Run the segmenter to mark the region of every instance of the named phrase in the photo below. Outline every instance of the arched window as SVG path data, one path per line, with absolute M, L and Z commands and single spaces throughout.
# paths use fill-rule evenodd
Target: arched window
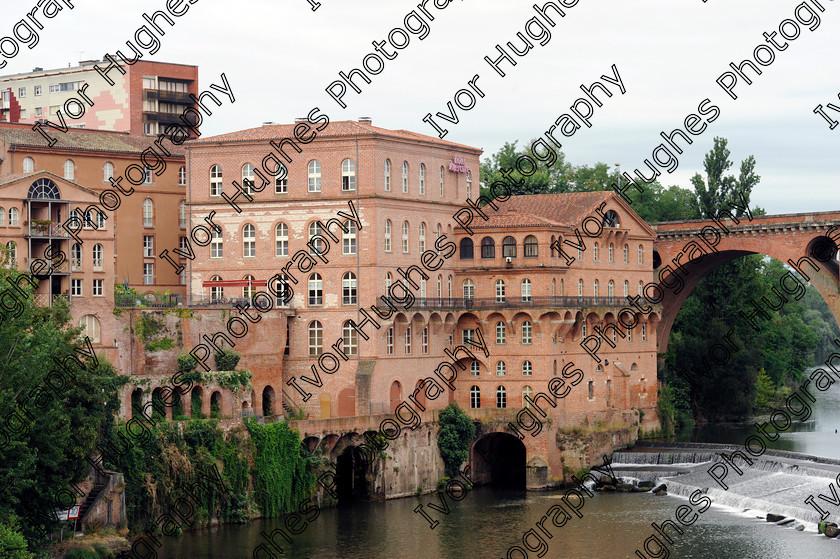
M 472 360 L 470 364 L 470 375 L 473 376 L 479 376 L 480 374 L 480 366 L 478 361 L 476 360 Z
M 16 244 L 13 240 L 6 243 L 6 248 L 8 253 L 7 258 L 7 262 L 10 264 L 16 263 L 17 259 L 17 253 Z
M 407 194 L 408 190 L 408 164 L 405 160 L 402 165 L 402 192 Z
M 533 258 L 538 256 L 538 242 L 536 236 L 530 235 L 525 238 L 524 243 L 524 256 L 527 258 Z
M 68 180 L 75 180 L 75 163 L 69 159 L 64 162 L 64 178 Z
M 470 389 L 470 408 L 475 409 L 480 408 L 480 390 L 478 386 L 473 385 Z
M 506 391 L 505 387 L 500 385 L 496 390 L 496 408 L 506 408 Z
M 186 167 L 182 166 L 179 168 L 178 177 L 178 185 L 181 186 L 186 186 L 187 180 Z
M 429 327 L 425 326 L 421 333 L 421 352 L 424 354 L 428 354 L 429 331 Z
M 620 221 L 617 213 L 613 210 L 608 210 L 604 215 L 603 226 L 607 228 L 620 228 Z
M 154 227 L 154 207 L 153 202 L 150 198 L 146 198 L 143 203 L 142 207 L 143 219 L 143 223 L 144 227 Z
M 74 243 L 71 248 L 71 271 L 82 271 L 83 265 L 83 254 L 81 245 L 77 243 Z
M 4 226 L 5 224 L 6 213 L 4 208 L 0 206 L 0 226 Z
M 319 273 L 314 273 L 309 276 L 308 285 L 309 305 L 323 305 L 323 289 L 322 278 Z
M 472 300 L 474 297 L 474 281 L 469 278 L 464 280 L 463 285 L 463 296 L 464 300 Z
M 473 240 L 469 238 L 465 238 L 460 241 L 460 259 L 469 260 L 473 259 Z
M 411 354 L 412 350 L 412 328 L 410 323 L 406 328 L 405 335 L 405 354 Z
M 502 321 L 498 321 L 495 328 L 496 336 L 496 344 L 506 344 L 506 324 Z
M 484 237 L 481 242 L 481 257 L 487 259 L 491 259 L 495 257 L 495 242 L 493 238 L 489 237 Z
M 321 192 L 321 166 L 320 162 L 316 160 L 311 160 L 308 165 L 308 192 Z
M 346 272 L 342 278 L 343 300 L 343 305 L 355 305 L 357 298 L 357 279 L 354 273 L 350 272 Z
M 96 243 L 98 244 L 94 244 L 92 253 L 93 257 L 93 271 L 103 271 L 104 255 L 103 245 Z
M 243 297 L 249 300 L 253 297 L 256 292 L 256 288 L 253 284 L 255 278 L 251 275 L 247 275 L 243 278 L 247 283 L 243 288 Z
M 524 302 L 532 302 L 532 284 L 530 279 L 526 278 L 521 281 L 521 300 Z
M 530 408 L 533 401 L 533 389 L 527 385 L 522 388 L 522 408 Z
M 276 225 L 275 230 L 276 257 L 288 256 L 288 244 L 289 240 L 288 235 L 288 227 L 285 223 L 281 222 Z
M 419 169 L 419 195 L 425 195 L 425 165 L 421 163 Z
M 594 262 L 598 262 L 599 252 L 599 246 L 597 242 L 594 243 L 593 252 L 593 260 Z
M 391 252 L 391 238 L 392 224 L 390 220 L 386 220 L 384 228 L 384 248 L 385 252 Z
M 636 363 L 632 363 L 630 371 L 634 371 L 638 370 L 638 365 Z
M 562 297 L 563 296 L 565 296 L 564 289 L 564 279 L 561 278 L 560 283 L 560 291 L 559 295 Z
M 440 197 L 444 197 L 444 168 L 442 165 L 440 168 Z
M 583 297 L 584 285 L 583 279 L 579 279 L 578 282 L 578 298 Z
M 506 374 L 506 365 L 504 361 L 498 361 L 496 364 L 496 375 L 499 376 L 505 376 Z
M 532 376 L 532 372 L 533 368 L 532 366 L 532 362 L 528 360 L 524 360 L 522 364 L 522 376 Z
M 212 227 L 211 231 L 210 254 L 211 258 L 223 258 L 223 231 L 220 230 L 220 228 Z
M 419 229 L 419 251 L 421 255 L 425 252 L 426 248 L 426 223 L 421 222 Z
M 532 323 L 526 320 L 522 324 L 522 344 L 532 344 Z
M 276 297 L 275 304 L 279 307 L 288 306 L 290 300 L 293 294 L 290 293 L 289 278 L 286 274 L 278 274 L 275 281 L 273 294 L 274 293 Z M 288 340 L 288 331 L 287 333 L 287 342 Z
M 614 247 L 612 243 L 610 243 L 608 247 L 608 259 L 609 263 L 613 263 L 614 261 Z
M 437 293 L 439 301 L 439 303 L 442 298 L 442 276 L 438 274 L 437 279 Z
M 613 300 L 614 296 L 614 291 L 615 285 L 613 280 L 608 281 L 608 298 Z
M 603 368 L 599 363 L 596 368 L 596 372 L 603 372 Z
M 349 320 L 344 322 L 342 330 L 342 349 L 346 355 L 356 355 L 358 352 L 358 333 Z
M 389 294 L 390 290 L 392 283 L 392 276 L 390 272 L 387 272 L 385 278 L 385 292 Z
M 40 178 L 31 185 L 28 193 L 27 198 L 32 199 L 52 199 L 57 200 L 61 198 L 58 188 L 53 181 L 45 178 Z M 101 214 L 103 212 L 97 212 L 97 214 Z
M 100 324 L 97 318 L 93 315 L 88 314 L 81 317 L 79 325 L 83 329 L 80 336 L 89 337 L 92 343 L 100 343 Z
M 181 229 L 185 229 L 187 225 L 187 210 L 186 203 L 183 199 L 179 204 L 179 226 Z
M 308 236 L 309 254 L 313 255 L 318 254 L 323 254 L 324 250 L 321 225 L 319 221 L 314 221 L 309 224 L 308 229 Z
M 255 227 L 250 224 L 246 224 L 243 228 L 243 257 L 255 257 Z
M 245 192 L 247 194 L 254 194 L 254 166 L 249 163 L 242 166 L 242 192 Z
M 629 282 L 626 280 L 625 279 L 623 286 L 624 290 L 623 291 L 623 295 L 624 297 L 628 297 L 629 295 Z
M 516 241 L 512 236 L 508 236 L 503 239 L 502 246 L 503 252 L 502 256 L 505 258 L 509 257 L 512 258 L 516 257 Z
M 309 323 L 308 331 L 309 337 L 309 356 L 319 356 L 323 350 L 323 329 L 321 323 L 316 320 Z
M 596 297 L 598 297 L 599 293 L 599 284 L 598 280 L 594 280 L 593 296 Z
M 10 208 L 9 213 L 9 226 L 19 226 L 19 212 L 17 208 Z
M 643 295 L 643 288 L 644 284 L 642 280 L 640 280 L 638 284 L 638 295 L 641 296 Z
M 30 173 L 34 172 L 34 160 L 30 157 L 25 157 L 22 164 L 23 173 Z
M 217 197 L 221 196 L 222 190 L 222 168 L 218 165 L 213 165 L 210 170 L 210 197 Z
M 466 176 L 466 199 L 470 200 L 471 196 L 471 183 L 472 185 L 471 175 L 470 171 L 467 171 Z
M 643 254 L 644 250 L 643 249 L 643 245 L 640 244 L 638 247 L 638 262 L 639 264 L 643 264 Z
M 343 254 L 348 255 L 356 254 L 356 223 L 351 220 L 346 220 L 343 226 L 342 233 L 342 250 Z
M 391 163 L 389 159 L 386 158 L 384 168 L 384 179 L 385 191 L 391 191 Z
M 348 158 L 342 161 L 342 191 L 354 191 L 356 187 L 355 164 L 353 160 Z
M 404 221 L 402 228 L 402 249 L 403 253 L 409 253 L 409 225 L 408 221 Z
M 629 248 L 627 244 L 625 244 L 623 250 L 623 262 L 625 263 L 629 263 Z
M 495 295 L 497 303 L 504 303 L 506 299 L 505 292 L 505 282 L 501 279 L 496 281 L 495 286 Z
M 224 292 L 223 287 L 219 286 L 212 286 L 210 289 L 210 297 L 212 301 L 217 301 L 221 300 L 224 296 Z M 211 281 L 216 282 L 221 281 L 222 277 L 216 275 L 211 278 Z

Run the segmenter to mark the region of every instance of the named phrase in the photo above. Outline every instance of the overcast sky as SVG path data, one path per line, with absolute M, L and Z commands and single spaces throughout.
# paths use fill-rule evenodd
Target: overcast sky
M 592 128 L 580 130 L 562 144 L 567 160 L 575 164 L 622 163 L 622 170 L 644 169 L 643 162 L 660 142 L 659 131 L 682 127 L 684 118 L 706 97 L 721 109 L 720 117 L 679 157 L 679 169 L 660 178 L 663 184 L 690 187 L 689 177 L 702 168 L 702 160 L 716 134 L 728 138 L 735 169 L 744 157 L 754 154 L 762 180 L 753 193 L 752 202 L 774 213 L 840 210 L 840 125 L 832 132 L 827 122 L 811 111 L 820 103 L 840 105 L 840 58 L 840 1 L 821 0 L 820 25 L 813 32 L 801 24 L 801 34 L 749 85 L 742 81 L 734 89 L 739 98 L 733 101 L 714 81 L 733 63 L 752 57 L 753 49 L 786 18 L 795 19 L 795 0 L 582 0 L 551 28 L 551 40 L 544 46 L 537 45 L 514 66 L 503 64 L 507 77 L 501 78 L 483 59 L 487 55 L 497 56 L 495 46 L 515 39 L 534 12 L 531 1 L 489 0 L 458 0 L 441 10 L 430 0 L 426 7 L 435 18 L 424 41 L 411 34 L 411 43 L 358 93 L 346 94 L 347 109 L 342 109 L 324 90 L 339 74 L 360 66 L 364 56 L 375 50 L 370 42 L 383 40 L 417 4 L 402 0 L 320 0 L 320 8 L 313 12 L 307 0 L 198 0 L 161 39 L 161 50 L 147 59 L 198 65 L 202 91 L 225 73 L 237 97 L 205 120 L 203 136 L 258 126 L 264 121 L 289 122 L 317 106 L 335 121 L 369 115 L 377 126 L 436 134 L 422 119 L 429 112 L 446 111 L 446 102 L 477 73 L 484 96 L 470 112 L 459 111 L 460 124 L 448 126 L 446 139 L 483 148 L 487 156 L 511 139 L 525 142 L 542 134 L 581 95 L 580 84 L 590 84 L 616 64 L 627 93 L 609 98 L 592 116 Z M 125 43 L 144 22 L 142 13 L 165 8 L 165 0 L 73 0 L 75 7 L 45 21 L 40 43 L 32 50 L 25 47 L 0 73 L 30 72 L 33 67 L 56 68 L 83 60 L 126 49 Z M 11 35 L 11 27 L 35 2 L 14 5 L 8 0 L 0 35 Z M 803 21 L 812 16 L 800 9 Z

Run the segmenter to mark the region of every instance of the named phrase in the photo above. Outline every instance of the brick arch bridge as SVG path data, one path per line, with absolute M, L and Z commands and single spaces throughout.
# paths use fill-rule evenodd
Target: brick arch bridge
M 662 317 L 657 329 L 658 353 L 665 353 L 673 324 L 683 303 L 699 282 L 718 266 L 750 254 L 767 255 L 793 267 L 818 291 L 828 305 L 836 321 L 840 324 L 840 263 L 837 258 L 840 244 L 840 211 L 816 213 L 757 216 L 735 219 L 682 221 L 651 224 L 657 235 L 654 245 L 654 277 L 663 288 Z M 799 283 L 792 275 L 780 278 L 770 299 L 754 300 L 755 320 L 762 320 L 762 314 L 798 296 Z

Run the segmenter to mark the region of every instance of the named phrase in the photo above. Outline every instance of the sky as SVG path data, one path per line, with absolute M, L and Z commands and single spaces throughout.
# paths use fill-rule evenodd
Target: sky
M 840 32 L 840 1 L 755 0 L 565 0 L 565 18 L 549 12 L 556 25 L 544 46 L 538 42 L 512 66 L 502 62 L 503 78 L 483 58 L 497 58 L 496 44 L 523 44 L 516 36 L 536 14 L 533 0 L 426 0 L 425 8 L 435 19 L 430 22 L 414 1 L 322 0 L 314 12 L 309 0 L 196 0 L 172 27 L 165 23 L 159 51 L 143 59 L 198 65 L 200 90 L 207 90 L 224 72 L 236 97 L 205 118 L 202 137 L 258 126 L 265 122 L 288 123 L 317 107 L 334 121 L 370 116 L 376 126 L 437 135 L 423 119 L 427 113 L 448 112 L 446 104 L 477 74 L 482 93 L 471 110 L 458 110 L 459 124 L 446 124 L 448 140 L 481 148 L 488 157 L 508 141 L 526 143 L 542 134 L 584 94 L 580 89 L 617 68 L 626 92 L 612 85 L 613 96 L 594 109 L 591 126 L 560 140 L 567 160 L 573 164 L 620 163 L 622 170 L 645 169 L 644 161 L 662 141 L 658 133 L 679 127 L 705 98 L 720 109 L 720 116 L 683 151 L 677 169 L 658 178 L 662 184 L 691 188 L 690 177 L 701 170 L 704 157 L 717 135 L 728 139 L 735 173 L 742 159 L 754 154 L 761 180 L 750 200 L 772 214 L 840 210 L 840 125 L 832 131 L 827 121 L 812 112 L 818 104 L 840 106 L 840 59 L 837 55 Z M 166 9 L 166 0 L 74 0 L 52 19 L 40 18 L 44 26 L 35 48 L 24 46 L 0 73 L 29 72 L 35 67 L 57 68 L 127 49 L 125 44 L 145 22 L 142 13 Z M 363 93 L 348 91 L 343 109 L 325 90 L 340 74 L 361 67 L 363 58 L 396 27 L 405 28 L 404 18 L 413 10 L 430 24 L 426 38 L 409 32 L 410 41 L 368 84 L 358 81 Z M 751 85 L 739 78 L 734 101 L 716 81 L 734 63 L 753 58 L 754 47 L 768 44 L 762 33 L 778 32 L 783 20 L 798 20 L 810 23 L 786 23 L 783 30 L 792 38 L 784 51 L 771 48 L 776 58 L 757 76 L 746 69 Z M 37 4 L 33 1 L 14 6 L 7 0 L 0 36 L 12 35 L 12 26 Z M 825 108 L 827 114 L 840 120 L 840 112 Z M 539 28 L 532 24 L 528 28 L 539 37 Z

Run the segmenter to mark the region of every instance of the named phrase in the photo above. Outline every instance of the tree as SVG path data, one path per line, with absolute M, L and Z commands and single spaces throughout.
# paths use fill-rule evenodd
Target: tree
M 475 426 L 472 421 L 454 401 L 441 411 L 439 418 L 440 428 L 438 435 L 438 444 L 445 467 L 446 475 L 452 478 L 458 475 L 460 465 L 468 459 L 469 453 L 469 445 L 475 435 Z
M 732 175 L 723 176 L 732 165 L 726 139 L 721 137 L 715 137 L 713 149 L 704 158 L 704 167 L 706 174 L 706 181 L 697 173 L 691 179 L 696 195 L 695 209 L 700 216 L 707 218 L 718 218 L 727 214 L 730 210 L 735 209 L 734 216 L 740 218 L 744 214 L 749 203 L 751 191 L 760 181 L 760 177 L 754 173 L 756 163 L 752 154 L 741 163 L 740 174 L 737 179 Z
M 759 372 L 756 382 L 755 401 L 755 409 L 761 409 L 765 408 L 773 401 L 776 394 L 776 387 L 772 380 L 763 367 L 762 367 Z
M 550 166 L 540 160 L 530 146 L 520 149 L 516 148 L 518 141 L 504 143 L 503 147 L 488 159 L 481 163 L 481 177 L 484 188 L 482 192 L 486 197 L 489 193 L 489 188 L 493 183 L 504 179 L 503 171 L 508 172 L 509 180 L 504 181 L 508 184 L 511 182 L 522 185 L 512 188 L 512 195 L 520 195 L 559 192 L 565 192 L 567 166 L 564 155 L 560 150 L 555 151 L 557 160 Z M 528 155 L 538 162 L 536 170 L 531 176 L 523 175 L 517 168 L 517 160 L 524 155 Z M 529 172 L 533 169 L 526 164 L 520 165 L 524 171 Z

